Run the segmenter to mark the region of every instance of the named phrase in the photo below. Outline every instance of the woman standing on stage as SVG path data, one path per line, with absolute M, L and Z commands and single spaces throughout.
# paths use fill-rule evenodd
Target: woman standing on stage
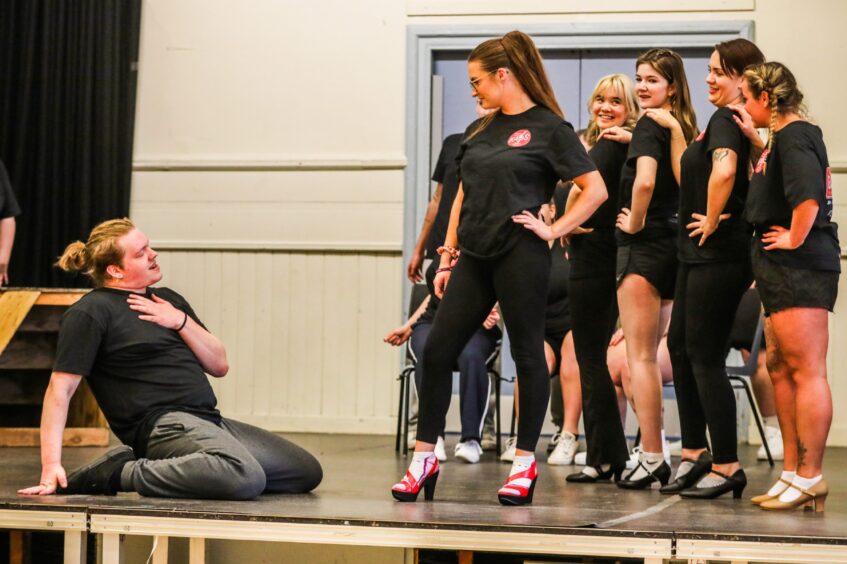
M 741 87 L 747 113 L 738 121 L 748 136 L 756 134 L 752 127 L 769 127 L 768 145 L 756 164 L 751 181 L 745 217 L 756 229 L 752 244 L 753 271 L 766 315 L 767 364 L 774 386 L 778 417 L 784 443 L 784 472 L 766 494 L 755 497 L 751 500 L 765 510 L 792 509 L 802 505 L 823 512 L 828 488 L 822 477 L 822 461 L 832 416 L 832 400 L 826 372 L 826 359 L 828 344 L 828 312 L 834 309 L 840 270 L 840 250 L 836 224 L 831 221 L 833 207 L 830 168 L 821 130 L 807 120 L 802 94 L 792 73 L 781 63 L 769 62 L 756 65 L 744 71 Z
M 587 452 L 586 465 L 582 471 L 568 476 L 567 482 L 590 483 L 620 475 L 629 456 L 622 424 L 618 414 L 616 395 L 607 362 L 607 347 L 617 319 L 615 222 L 619 204 L 618 195 L 621 171 L 627 156 L 628 146 L 639 112 L 631 81 L 624 74 L 613 74 L 600 79 L 589 101 L 588 108 L 591 118 L 586 134 L 589 152 L 609 191 L 609 199 L 583 224 L 581 232 L 572 236 L 569 255 L 571 267 L 569 284 L 570 288 L 574 346 L 579 369 Z M 582 195 L 575 195 L 570 201 L 575 202 Z
M 471 89 L 484 107 L 498 110 L 469 126 L 458 157 L 461 183 L 454 205 L 435 283 L 435 293 L 445 292 L 426 345 L 417 442 L 413 459 L 404 479 L 392 488 L 392 493 L 399 501 L 414 501 L 423 487 L 427 499 L 432 499 L 439 470 L 433 449 L 451 398 L 452 368 L 465 342 L 483 321 L 497 301 L 511 340 L 511 352 L 521 379 L 520 410 L 516 456 L 506 485 L 497 493 L 501 503 L 516 505 L 531 503 L 537 474 L 534 453 L 550 394 L 544 350 L 544 321 L 551 253 L 545 241 L 565 235 L 584 222 L 607 197 L 603 181 L 559 107 L 543 67 L 542 59 L 530 37 L 517 31 L 480 43 L 469 55 L 468 68 Z M 536 217 L 542 204 L 549 201 L 558 180 L 573 180 L 583 191 L 583 196 L 569 212 L 549 227 Z
M 639 456 L 639 463 L 625 479 L 618 482 L 620 488 L 643 489 L 658 481 L 663 485 L 669 481 L 671 471 L 663 456 L 661 429 L 661 378 L 657 362 L 657 351 L 667 319 L 663 319 L 662 305 L 673 298 L 677 261 L 676 255 L 677 215 L 679 193 L 678 176 L 671 159 L 672 132 L 647 117 L 642 117 L 636 125 L 622 174 L 622 209 L 617 219 L 617 265 L 618 299 L 634 393 L 634 400 L 641 432 L 643 449 Z M 641 108 L 649 112 L 671 112 L 680 125 L 678 143 L 689 143 L 697 134 L 696 119 L 691 102 L 682 61 L 678 54 L 668 49 L 651 49 L 641 55 L 636 62 L 636 92 Z
M 717 107 L 706 128 L 683 152 L 679 165 L 681 173 L 679 219 L 681 226 L 678 239 L 679 264 L 668 340 L 682 435 L 682 460 L 673 482 L 661 488 L 662 493 L 710 499 L 731 491 L 737 499 L 748 482 L 738 460 L 734 392 L 724 369 L 731 331 L 740 300 L 752 281 L 749 247 L 751 230 L 742 217 L 749 184 L 748 169 L 750 142 L 734 123 L 735 114 L 728 106 L 741 102 L 740 84 L 743 70 L 749 65 L 764 62 L 764 55 L 752 42 L 740 38 L 718 44 L 710 57 L 706 79 L 710 102 Z M 669 126 L 673 136 L 681 137 L 680 125 L 673 117 L 656 115 L 656 121 Z M 712 445 L 712 453 L 707 452 L 707 425 Z

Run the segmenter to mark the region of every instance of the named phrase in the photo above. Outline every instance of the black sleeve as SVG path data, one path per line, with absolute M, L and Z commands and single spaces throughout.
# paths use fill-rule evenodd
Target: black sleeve
M 785 196 L 791 207 L 795 208 L 804 201 L 812 199 L 821 204 L 825 196 L 826 191 L 825 180 L 825 171 L 820 159 L 812 143 L 808 139 L 802 138 L 787 140 L 780 144 L 781 139 L 777 138 L 776 143 L 779 153 L 783 176 L 783 186 Z
M 737 155 L 741 155 L 743 144 L 745 141 L 739 127 L 737 126 L 732 118 L 733 112 L 727 108 L 722 108 L 716 111 L 708 126 L 708 136 L 707 151 L 710 152 L 720 148 L 725 148 L 733 150 Z M 746 163 L 738 163 L 743 165 Z
M 185 298 L 178 293 L 169 288 L 152 288 L 151 291 L 156 295 L 172 304 L 173 306 L 189 315 L 196 323 L 208 331 L 206 327 L 199 318 Z
M 93 367 L 102 341 L 105 335 L 105 328 L 96 320 L 87 313 L 78 309 L 71 308 L 63 315 L 60 325 L 54 370 L 82 376 L 89 376 Z
M 431 180 L 439 183 L 443 183 L 445 171 L 449 157 L 447 154 L 449 148 L 449 144 L 445 141 L 442 145 L 439 155 Z
M 0 219 L 5 219 L 11 217 L 15 217 L 21 214 L 21 210 L 14 194 L 8 174 L 4 164 L 0 160 Z
M 561 180 L 571 180 L 586 173 L 597 170 L 594 163 L 571 126 L 566 122 L 562 122 L 555 130 L 547 147 L 546 158 Z
M 667 147 L 669 147 L 670 138 L 670 134 L 669 130 L 661 126 L 649 117 L 644 116 L 637 122 L 628 151 L 627 160 L 637 159 L 639 157 L 645 156 L 654 158 L 656 161 L 661 162 L 665 156 Z

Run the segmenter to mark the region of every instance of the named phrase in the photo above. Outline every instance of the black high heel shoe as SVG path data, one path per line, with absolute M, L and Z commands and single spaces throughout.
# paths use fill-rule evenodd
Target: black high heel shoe
M 683 458 L 682 462 L 689 462 L 694 465 L 687 474 L 677 478 L 668 484 L 660 488 L 661 494 L 676 494 L 695 485 L 702 477 L 708 474 L 711 469 L 712 463 L 712 459 L 711 455 L 707 450 L 701 453 L 696 461 L 689 459 Z
M 570 474 L 566 477 L 566 481 L 572 483 L 595 483 L 599 481 L 606 481 L 614 478 L 615 482 L 620 480 L 624 468 L 620 467 L 616 468 L 612 466 L 607 470 L 603 471 L 601 466 L 596 466 L 592 467 L 597 474 L 597 476 L 593 476 L 583 471 L 588 468 L 588 465 L 582 471 Z
M 731 477 L 712 469 L 711 473 L 716 474 L 725 480 L 721 483 L 711 487 L 698 488 L 696 485 L 680 492 L 679 495 L 686 498 L 703 499 L 714 499 L 732 490 L 734 499 L 739 499 L 743 491 L 747 484 L 747 479 L 743 469 L 739 469 Z
M 659 466 L 652 472 L 640 460 L 636 467 L 626 478 L 617 482 L 617 486 L 624 489 L 630 489 L 635 490 L 648 488 L 655 482 L 659 483 L 663 486 L 667 484 L 671 475 L 671 470 L 668 464 L 663 460 Z M 647 473 L 644 477 L 637 479 L 632 479 L 640 467 Z

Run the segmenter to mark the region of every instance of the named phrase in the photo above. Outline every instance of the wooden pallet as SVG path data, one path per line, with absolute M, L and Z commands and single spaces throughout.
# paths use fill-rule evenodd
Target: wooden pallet
M 0 291 L 0 380 L 11 371 L 23 369 L 37 371 L 42 374 L 50 373 L 55 352 L 55 336 L 58 332 L 58 320 L 62 312 L 82 298 L 88 290 L 59 289 L 15 288 Z M 84 379 L 69 405 L 68 422 L 63 439 L 63 446 L 106 446 L 109 442 L 109 432 L 105 419 Z M 39 429 L 26 427 L 0 427 L 0 446 L 36 446 L 40 444 Z M 22 398 L 20 404 L 33 403 L 33 398 Z M 1 399 L 6 402 L 15 400 L 7 397 Z

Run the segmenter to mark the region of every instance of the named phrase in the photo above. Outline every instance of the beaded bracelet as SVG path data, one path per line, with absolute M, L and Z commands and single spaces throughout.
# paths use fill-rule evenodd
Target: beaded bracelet
M 458 258 L 460 254 L 459 250 L 451 246 L 446 245 L 438 247 L 436 251 L 439 256 L 446 252 L 454 259 Z

